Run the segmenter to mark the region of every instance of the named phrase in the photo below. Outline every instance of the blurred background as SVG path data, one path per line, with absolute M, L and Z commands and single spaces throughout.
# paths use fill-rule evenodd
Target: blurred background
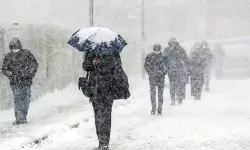
M 152 45 L 155 41 L 161 43 L 163 47 L 167 46 L 169 37 L 175 36 L 182 46 L 189 52 L 194 42 L 194 41 L 207 40 L 212 50 L 215 43 L 220 43 L 225 53 L 224 65 L 222 79 L 247 79 L 250 75 L 250 4 L 250 0 L 187 0 L 189 1 L 178 0 L 78 0 L 0 0 L 0 65 L 1 67 L 4 55 L 10 51 L 8 47 L 10 41 L 13 36 L 19 36 L 24 48 L 32 51 L 39 63 L 39 70 L 34 80 L 32 100 L 36 100 L 41 94 L 66 87 L 69 83 L 78 81 L 78 77 L 84 75 L 81 68 L 83 58 L 83 54 L 77 51 L 66 44 L 73 32 L 80 28 L 85 28 L 90 26 L 90 18 L 92 18 L 94 26 L 108 27 L 118 32 L 126 39 L 129 44 L 122 53 L 123 65 L 126 72 L 129 76 L 138 75 L 143 75 L 142 63 L 145 55 L 152 50 Z M 0 72 L 0 109 L 6 109 L 12 106 L 12 94 L 7 80 Z M 93 8 L 93 16 L 88 12 Z

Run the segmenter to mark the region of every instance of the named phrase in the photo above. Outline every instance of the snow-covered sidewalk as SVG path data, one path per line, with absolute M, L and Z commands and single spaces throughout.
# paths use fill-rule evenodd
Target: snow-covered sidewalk
M 62 91 L 56 91 L 52 93 L 49 93 L 43 96 L 37 101 L 31 103 L 28 118 L 29 125 L 12 126 L 12 122 L 16 119 L 14 119 L 14 113 L 13 109 L 6 111 L 0 111 L 0 150 L 18 149 L 27 145 L 33 146 L 31 145 L 40 141 L 39 140 L 54 133 L 62 132 L 67 129 L 73 127 L 78 124 L 80 119 L 88 118 L 88 115 L 92 115 L 86 113 L 79 118 L 75 117 L 74 114 L 81 114 L 84 110 L 88 110 L 90 112 L 88 105 L 84 105 L 89 101 L 85 98 L 84 98 L 80 91 L 77 90 L 77 86 L 71 85 Z
M 164 116 L 150 116 L 150 104 L 148 88 L 148 83 L 142 81 L 136 80 L 137 88 L 133 90 L 131 98 L 126 103 L 122 101 L 117 101 L 113 110 L 113 117 L 111 141 L 111 150 L 125 150 L 129 149 L 140 150 L 168 150 L 166 149 L 177 150 L 181 149 L 186 150 L 220 150 L 224 149 L 229 150 L 245 150 L 250 149 L 250 112 L 249 107 L 250 91 L 248 87 L 250 83 L 249 81 L 213 81 L 211 93 L 205 93 L 202 101 L 195 101 L 191 99 L 188 91 L 188 97 L 182 106 L 171 107 L 168 92 L 168 88 L 165 92 Z M 90 150 L 98 144 L 95 132 L 94 122 L 92 113 L 87 122 L 80 123 L 79 127 L 68 131 L 63 134 L 55 134 L 43 142 L 32 147 L 31 149 L 44 150 Z
M 250 149 L 250 108 L 249 110 L 250 98 L 249 81 L 213 81 L 211 93 L 205 93 L 202 101 L 194 101 L 190 96 L 189 87 L 187 99 L 182 105 L 173 107 L 169 105 L 170 103 L 168 89 L 164 92 L 165 100 L 163 112 L 163 116 L 150 116 L 150 110 L 149 89 L 147 81 L 142 81 L 136 78 L 130 79 L 132 96 L 128 101 L 116 101 L 114 105 L 113 116 L 111 142 L 111 150 L 123 150 L 127 149 L 144 150 L 164 150 L 166 149 L 177 150 L 181 149 L 186 150 L 220 150 L 224 149 L 229 150 L 244 150 Z M 89 102 L 84 99 L 79 91 L 74 87 L 69 87 L 67 92 L 54 94 L 37 101 L 44 104 L 32 104 L 29 120 L 31 124 L 18 127 L 11 126 L 12 119 L 1 120 L 0 131 L 6 131 L 6 133 L 0 134 L 0 150 L 17 149 L 58 150 L 90 150 L 98 144 L 95 131 L 92 108 L 90 104 L 84 105 Z M 11 116 L 10 112 L 0 113 L 0 116 Z M 34 141 L 37 137 L 41 137 L 48 134 L 40 141 Z M 50 100 L 55 99 L 56 103 L 44 99 Z M 62 100 L 56 99 L 62 97 Z M 20 145 L 24 146 L 21 149 Z

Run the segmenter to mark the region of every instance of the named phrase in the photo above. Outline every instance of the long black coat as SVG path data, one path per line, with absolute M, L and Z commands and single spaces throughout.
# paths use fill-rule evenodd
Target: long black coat
M 88 53 L 85 55 L 85 59 L 83 63 L 83 69 L 88 72 L 90 73 L 89 80 L 92 88 L 94 92 L 94 96 L 90 98 L 93 101 L 96 97 L 97 99 L 104 98 L 110 100 L 126 99 L 130 97 L 128 78 L 123 69 L 121 60 L 120 55 L 117 51 L 112 54 L 94 55 L 95 54 Z
M 164 50 L 164 54 L 165 62 L 167 67 L 168 73 L 170 80 L 172 79 L 182 83 L 186 83 L 188 82 L 189 66 L 189 59 L 184 49 L 180 46 L 176 46 L 176 47 L 172 49 L 168 47 Z
M 34 77 L 36 73 L 38 68 L 38 64 L 35 58 L 32 53 L 28 50 L 21 49 L 20 51 L 16 53 L 12 52 L 8 53 L 5 57 L 3 62 L 2 71 L 4 75 L 8 77 L 12 86 L 29 86 L 32 84 L 32 80 Z

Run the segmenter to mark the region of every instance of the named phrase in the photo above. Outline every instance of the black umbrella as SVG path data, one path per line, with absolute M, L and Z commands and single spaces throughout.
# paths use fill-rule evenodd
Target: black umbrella
M 68 42 L 68 44 L 80 51 L 85 52 L 93 52 L 97 53 L 108 52 L 112 52 L 116 51 L 121 52 L 123 48 L 127 45 L 127 42 L 117 33 L 107 28 L 91 27 L 92 28 L 81 29 L 75 32 L 72 36 Z

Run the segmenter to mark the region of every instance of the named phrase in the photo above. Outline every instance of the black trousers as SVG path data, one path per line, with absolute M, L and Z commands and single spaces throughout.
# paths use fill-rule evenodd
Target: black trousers
M 27 117 L 29 108 L 31 93 L 31 86 L 27 86 L 23 87 L 19 86 L 11 86 L 12 88 L 14 99 L 14 107 L 16 120 L 17 124 L 19 122 L 27 121 Z
M 152 107 L 152 111 L 156 111 L 157 104 L 156 103 L 156 87 L 158 90 L 158 111 L 160 112 L 162 111 L 163 101 L 163 96 L 164 88 L 165 78 L 164 76 L 162 77 L 149 77 L 150 89 L 151 101 Z
M 171 100 L 174 101 L 177 99 L 179 101 L 183 101 L 184 98 L 185 100 L 186 86 L 186 81 L 185 83 L 184 79 L 180 79 L 176 77 L 172 76 L 169 75 L 170 88 L 170 92 Z
M 209 71 L 205 71 L 204 75 L 204 79 L 205 89 L 207 92 L 209 90 L 210 82 L 210 72 Z
M 112 110 L 113 101 L 105 98 L 98 98 L 93 101 L 92 102 L 93 107 L 94 111 L 95 119 L 96 133 L 99 141 L 99 145 L 109 145 L 111 129 L 111 120 L 112 114 L 111 116 Z
M 194 99 L 200 100 L 201 98 L 202 86 L 203 88 L 204 83 L 204 79 L 199 79 L 191 78 L 191 96 L 193 96 L 196 98 Z

